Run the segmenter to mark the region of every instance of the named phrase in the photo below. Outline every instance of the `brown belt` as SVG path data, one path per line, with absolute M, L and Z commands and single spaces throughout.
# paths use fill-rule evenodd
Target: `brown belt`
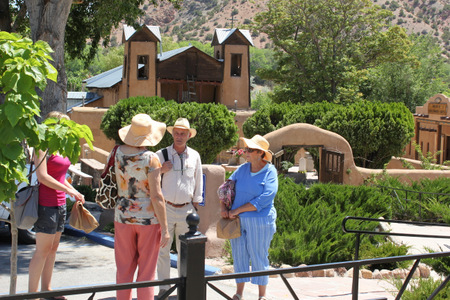
M 180 204 L 176 204 L 168 201 L 166 201 L 166 203 L 176 208 L 180 208 L 185 206 L 191 203 L 191 202 L 184 203 Z

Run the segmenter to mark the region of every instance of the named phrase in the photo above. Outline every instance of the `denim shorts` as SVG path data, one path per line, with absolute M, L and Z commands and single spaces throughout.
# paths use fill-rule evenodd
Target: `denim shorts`
M 54 234 L 57 232 L 61 232 L 64 230 L 64 226 L 66 219 L 66 205 L 58 206 L 45 206 L 39 205 L 38 212 L 38 219 L 34 225 L 35 232 L 39 232 L 49 234 Z

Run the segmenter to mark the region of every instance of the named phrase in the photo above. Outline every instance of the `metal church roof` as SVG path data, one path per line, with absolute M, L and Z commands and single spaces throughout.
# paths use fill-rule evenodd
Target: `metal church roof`
M 223 28 L 216 28 L 215 31 L 217 39 L 219 44 L 221 44 L 229 38 L 233 33 L 237 31 L 241 33 L 249 42 L 252 46 L 254 46 L 251 35 L 249 30 L 244 30 L 235 28 L 231 29 Z
M 83 79 L 83 83 L 86 83 L 86 87 L 89 88 L 109 88 L 122 81 L 123 67 L 124 66 L 119 66 L 117 67 L 112 69 L 92 77 L 84 80 Z
M 160 54 L 158 54 L 158 58 L 161 62 L 162 61 L 166 60 L 183 52 L 193 47 L 194 46 L 190 45 L 188 46 L 187 46 L 180 48 L 164 52 Z
M 93 92 L 68 92 L 67 99 L 67 111 L 69 112 L 71 111 L 73 107 L 80 107 L 87 104 L 95 101 L 104 97 Z

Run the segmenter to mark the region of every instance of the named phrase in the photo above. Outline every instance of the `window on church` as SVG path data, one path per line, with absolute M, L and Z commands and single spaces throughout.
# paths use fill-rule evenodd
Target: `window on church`
M 241 76 L 242 62 L 242 54 L 231 54 L 231 76 L 235 77 L 239 77 Z
M 138 80 L 148 80 L 149 76 L 149 56 L 147 55 L 141 55 L 143 56 L 138 56 L 138 67 L 137 74 Z

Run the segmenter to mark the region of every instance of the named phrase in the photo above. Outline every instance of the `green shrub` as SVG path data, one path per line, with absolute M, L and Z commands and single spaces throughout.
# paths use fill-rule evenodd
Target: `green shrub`
M 450 257 L 439 257 L 441 258 L 424 259 L 423 262 L 428 265 L 431 266 L 434 271 L 443 276 L 449 276 L 450 274 Z M 431 249 L 426 249 L 431 253 L 436 252 Z M 439 252 L 443 252 L 445 251 L 441 248 L 440 247 Z
M 288 161 L 282 161 L 281 164 L 281 172 L 283 173 L 287 173 L 289 169 L 290 168 L 294 166 L 294 164 L 292 162 Z
M 73 206 L 75 202 L 76 201 L 69 200 L 71 199 L 66 198 L 66 210 L 67 212 L 71 212 Z
M 257 134 L 264 135 L 276 129 L 276 125 L 282 120 L 285 114 L 286 114 L 296 106 L 290 103 L 282 103 L 280 104 L 275 104 L 263 106 L 249 118 L 243 123 L 243 132 L 246 137 L 252 137 Z
M 392 214 L 394 219 L 414 221 L 438 222 L 450 224 L 450 211 L 448 204 L 450 201 L 450 178 L 443 177 L 431 180 L 426 178 L 409 184 L 400 182 L 398 179 L 384 174 L 383 177 L 371 180 L 369 183 L 377 186 L 384 194 L 389 195 L 392 199 Z M 438 193 L 438 195 L 432 193 Z
M 283 118 L 276 126 L 277 129 L 281 128 L 288 125 L 296 123 L 302 123 L 315 124 L 317 120 L 322 119 L 325 114 L 329 111 L 334 110 L 338 105 L 324 101 L 322 102 L 312 103 L 314 104 L 309 103 L 302 105 L 295 105 L 287 111 Z
M 355 159 L 355 163 L 360 166 L 371 168 L 381 168 L 390 161 L 392 156 L 402 156 L 404 148 L 409 142 L 414 135 L 414 123 L 412 115 L 403 103 L 386 103 L 378 102 L 360 101 L 348 106 L 336 106 L 335 109 L 326 113 L 321 120 L 317 120 L 316 125 L 322 128 L 339 134 L 345 138 L 351 146 Z
M 354 254 L 355 244 L 355 236 L 351 234 L 345 234 L 340 226 L 345 216 L 353 216 L 377 218 L 382 216 L 386 218 L 390 218 L 390 197 L 381 193 L 378 188 L 363 186 L 349 186 L 330 184 L 314 184 L 307 190 L 305 186 L 296 184 L 290 179 L 280 175 L 278 192 L 274 202 L 277 210 L 277 231 L 272 242 L 269 255 L 271 261 L 279 264 L 283 263 L 295 266 L 303 263 L 308 264 L 313 264 L 351 260 Z M 373 231 L 377 225 L 376 223 L 361 225 L 360 229 Z M 369 243 L 369 239 L 362 239 L 363 243 Z
M 73 187 L 79 192 L 84 195 L 85 199 L 85 201 L 95 202 L 95 198 L 97 193 L 91 186 L 87 185 L 74 185 Z
M 114 234 L 115 232 L 114 222 L 113 222 L 106 224 L 102 230 L 106 232 L 109 232 Z
M 134 97 L 122 100 L 107 111 L 104 116 L 100 127 L 107 137 L 121 143 L 120 139 L 118 135 L 118 130 L 122 127 L 130 124 L 133 116 L 139 113 L 144 113 L 148 114 L 155 120 L 166 123 L 168 126 L 172 126 L 178 117 L 183 117 L 189 120 L 191 127 L 197 129 L 197 136 L 188 141 L 188 145 L 198 151 L 204 164 L 212 163 L 220 152 L 234 146 L 238 139 L 237 128 L 235 124 L 234 113 L 229 111 L 224 105 L 211 103 L 187 103 L 177 104 L 174 100 L 166 101 L 164 98 L 156 97 Z M 155 151 L 161 148 L 171 145 L 173 141 L 171 135 L 167 132 L 159 144 L 155 147 L 150 147 L 151 150 Z
M 441 280 L 436 280 L 430 277 L 431 278 L 424 278 L 414 279 L 410 282 L 409 286 L 410 288 L 405 290 L 401 298 L 403 300 L 411 300 L 428 299 L 429 297 L 442 282 Z M 447 283 L 443 288 L 433 299 L 438 300 L 450 299 L 450 287 Z M 403 280 L 395 279 L 394 284 L 399 290 L 403 284 Z
M 410 246 L 402 245 L 397 245 L 389 241 L 385 241 L 380 243 L 364 243 L 360 250 L 360 259 L 367 259 L 387 257 L 402 256 L 407 255 Z M 393 270 L 397 268 L 405 269 L 411 264 L 410 261 L 401 261 L 399 262 L 377 264 L 369 265 L 368 267 L 371 271 L 384 269 Z

